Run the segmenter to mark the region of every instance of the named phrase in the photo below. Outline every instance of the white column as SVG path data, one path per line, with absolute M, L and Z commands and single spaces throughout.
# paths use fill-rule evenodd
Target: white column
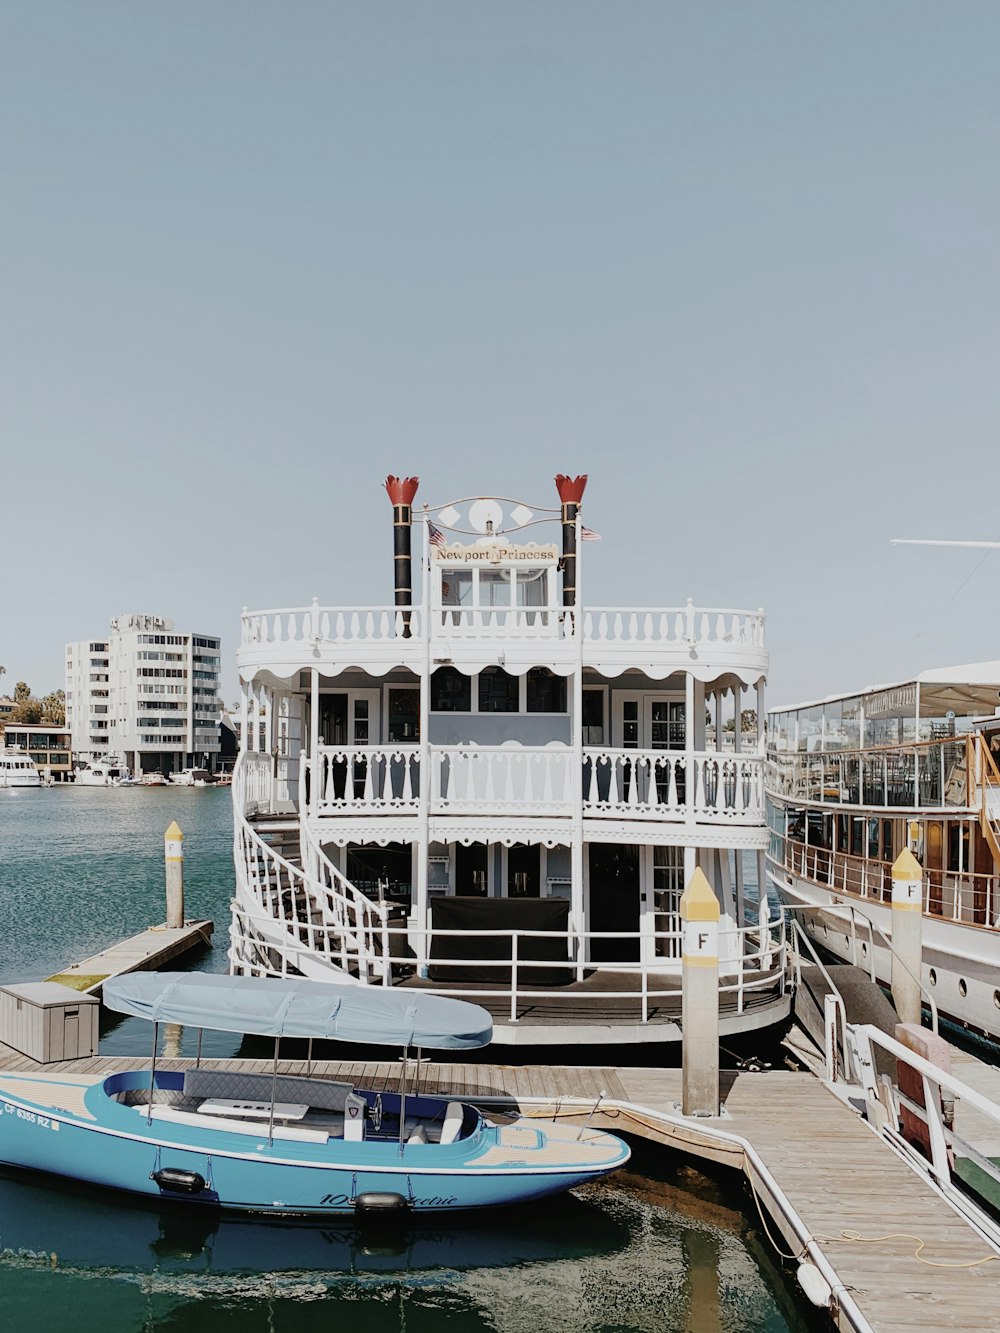
M 571 789 L 573 805 L 571 856 L 571 914 L 575 929 L 582 933 L 585 928 L 583 822 L 582 802 L 583 796 L 582 678 L 583 658 L 581 555 L 581 519 L 578 505 L 576 521 L 576 591 L 572 617 L 575 646 L 573 681 L 572 715 L 573 719 L 573 780 Z
M 431 661 L 430 582 L 430 547 L 428 537 L 428 519 L 424 511 L 421 575 L 421 606 L 420 629 L 424 646 L 420 682 L 419 727 L 419 790 L 416 880 L 411 925 L 424 932 L 429 929 L 428 879 L 429 821 L 432 781 L 429 730 Z M 426 975 L 428 954 L 426 934 L 422 934 L 411 943 L 417 958 L 417 975 Z

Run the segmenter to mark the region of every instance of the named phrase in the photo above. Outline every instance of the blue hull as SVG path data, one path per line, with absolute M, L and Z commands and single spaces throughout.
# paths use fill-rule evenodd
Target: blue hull
M 539 1198 L 590 1181 L 625 1163 L 630 1150 L 613 1136 L 590 1131 L 582 1147 L 560 1126 L 545 1127 L 557 1135 L 553 1141 L 532 1122 L 502 1129 L 485 1123 L 473 1108 L 466 1108 L 468 1131 L 457 1143 L 399 1143 L 398 1137 L 349 1142 L 332 1136 L 325 1142 L 268 1141 L 266 1126 L 233 1133 L 203 1117 L 204 1124 L 176 1124 L 148 1119 L 137 1107 L 118 1103 L 109 1094 L 148 1085 L 148 1074 L 119 1074 L 86 1090 L 80 1115 L 52 1105 L 14 1094 L 18 1076 L 4 1075 L 0 1092 L 0 1161 L 154 1199 L 176 1198 L 192 1204 L 264 1214 L 321 1216 L 355 1214 L 359 1195 L 392 1195 L 400 1206 L 417 1213 L 496 1207 Z M 420 1116 L 444 1105 L 437 1099 L 412 1098 L 405 1107 Z M 168 1092 L 179 1089 L 183 1075 L 164 1073 L 157 1075 L 157 1090 Z M 384 1093 L 390 1128 L 394 1107 L 398 1124 L 398 1098 Z M 25 1076 L 35 1098 L 42 1075 Z

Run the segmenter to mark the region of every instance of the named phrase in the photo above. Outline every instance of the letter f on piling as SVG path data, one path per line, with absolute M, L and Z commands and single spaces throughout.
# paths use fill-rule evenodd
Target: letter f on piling
M 687 1116 L 713 1117 L 719 1115 L 719 1036 L 718 941 L 720 910 L 718 901 L 703 871 L 696 868 L 680 900 L 683 935 L 682 958 L 682 1113 Z

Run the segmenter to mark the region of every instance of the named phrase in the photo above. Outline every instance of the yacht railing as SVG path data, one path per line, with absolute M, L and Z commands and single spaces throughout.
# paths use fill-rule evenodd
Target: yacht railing
M 835 892 L 849 894 L 891 907 L 892 863 L 807 845 L 794 841 L 772 831 L 772 858 L 800 877 Z M 947 871 L 925 868 L 923 887 L 923 909 L 925 914 L 961 923 L 993 927 L 1000 925 L 1000 874 Z
M 964 736 L 909 745 L 859 750 L 844 750 L 791 753 L 771 751 L 768 757 L 767 790 L 781 798 L 831 806 L 847 805 L 873 809 L 962 811 L 975 809 L 968 740 Z
M 582 786 L 584 816 L 599 818 L 634 818 L 680 822 L 690 817 L 703 822 L 759 825 L 764 818 L 763 760 L 759 755 L 585 747 Z M 572 815 L 576 797 L 574 780 L 575 752 L 570 746 L 498 746 L 432 746 L 429 756 L 431 766 L 430 805 L 431 814 L 473 814 Z M 420 791 L 420 757 L 417 745 L 396 744 L 363 746 L 321 746 L 309 766 L 309 812 L 320 817 L 345 815 L 418 814 Z
M 644 1024 L 653 1017 L 652 1010 L 668 996 L 680 997 L 681 963 L 668 960 L 681 952 L 681 930 L 618 932 L 568 932 L 554 938 L 553 932 L 504 929 L 491 930 L 419 929 L 399 925 L 385 930 L 388 938 L 413 948 L 420 957 L 430 954 L 434 939 L 466 939 L 471 947 L 461 958 L 430 958 L 429 966 L 436 973 L 481 968 L 493 979 L 480 984 L 464 981 L 423 980 L 421 991 L 503 1005 L 509 1010 L 509 1022 L 517 1022 L 521 1007 L 542 1000 L 577 1010 L 584 1004 L 598 1005 L 603 1001 L 626 1001 L 635 1006 L 635 1017 Z M 720 1000 L 727 1012 L 741 1013 L 784 992 L 791 973 L 784 917 L 758 925 L 720 930 Z M 531 973 L 562 968 L 577 978 L 583 972 L 604 968 L 613 975 L 625 974 L 636 979 L 638 984 L 602 987 L 583 992 L 569 984 L 559 987 L 532 984 Z M 594 942 L 612 942 L 641 953 L 639 961 L 581 962 Z M 540 939 L 551 945 L 559 937 L 565 942 L 565 963 L 557 959 L 536 960 L 524 955 L 530 952 L 529 940 Z M 475 940 L 509 939 L 509 956 L 480 958 L 475 954 Z M 288 975 L 286 962 L 258 949 L 256 968 L 259 974 Z M 665 991 L 660 983 L 669 976 L 679 984 Z

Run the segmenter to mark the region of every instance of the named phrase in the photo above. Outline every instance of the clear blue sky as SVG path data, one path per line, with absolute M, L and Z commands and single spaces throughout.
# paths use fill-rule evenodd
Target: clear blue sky
M 4 584 L 0 663 L 42 692 L 62 684 L 63 643 L 103 631 L 114 613 L 147 610 L 224 637 L 229 697 L 240 607 L 391 601 L 391 513 L 379 483 L 388 471 L 421 475 L 421 500 L 490 492 L 551 501 L 554 472 L 590 472 L 585 518 L 605 539 L 586 548 L 586 599 L 598 602 L 766 607 L 772 653 L 771 702 L 810 697 L 948 662 L 997 656 L 997 556 L 888 547 L 890 535 L 1000 537 L 997 484 L 1000 320 L 1000 7 L 993 0 L 649 3 L 285 0 L 272 3 L 7 0 L 0 10 L 0 471 Z

